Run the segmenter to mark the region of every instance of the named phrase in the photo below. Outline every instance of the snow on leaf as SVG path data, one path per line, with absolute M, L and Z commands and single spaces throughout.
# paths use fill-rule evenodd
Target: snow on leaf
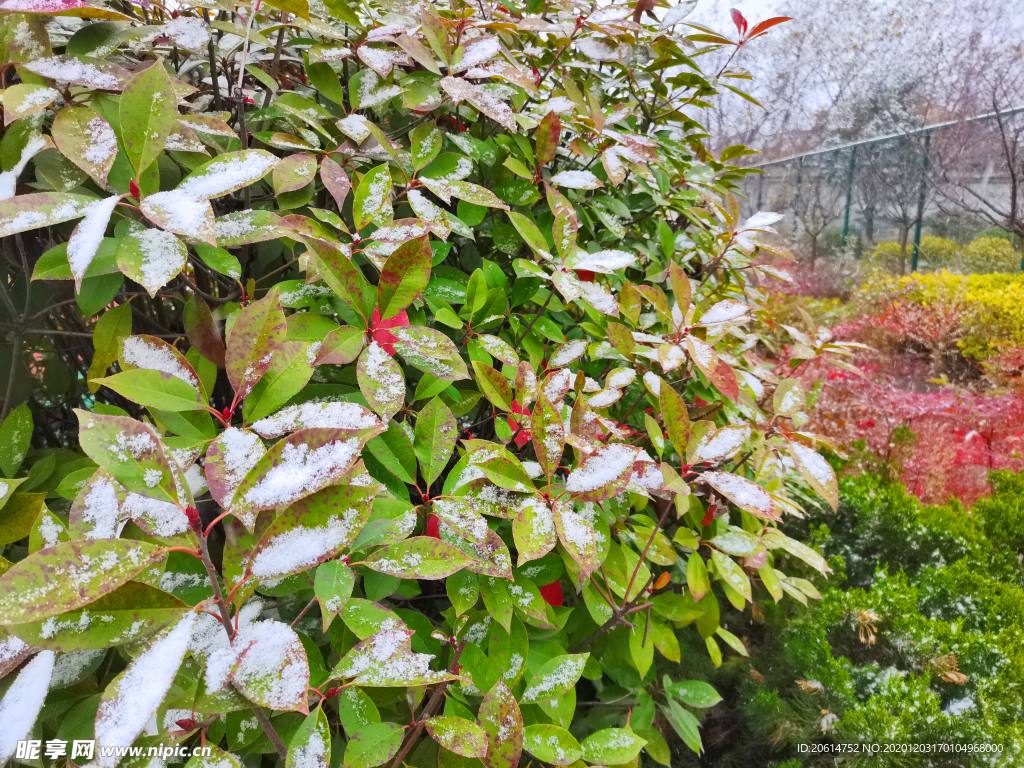
M 196 620 L 196 613 L 188 612 L 175 627 L 151 642 L 145 651 L 134 659 L 125 670 L 108 685 L 97 711 L 94 731 L 98 747 L 96 764 L 104 768 L 113 768 L 121 757 L 105 754 L 103 748 L 130 745 L 144 729 L 161 704 L 175 677 L 189 645 Z
M 236 656 L 228 661 L 229 665 L 235 667 L 229 678 L 242 695 L 254 703 L 276 710 L 307 712 L 306 691 L 309 684 L 309 667 L 306 652 L 299 637 L 288 625 L 278 621 L 270 620 L 254 622 L 240 629 L 236 634 L 231 646 Z
M 539 559 L 556 547 L 558 539 L 551 509 L 538 499 L 533 503 L 525 506 L 518 512 L 513 520 L 513 535 L 518 553 L 518 567 L 529 561 Z
M 517 126 L 513 112 L 505 103 L 491 93 L 465 79 L 448 76 L 441 79 L 439 85 L 451 98 L 455 104 L 466 100 L 476 109 L 500 124 L 512 133 L 517 133 Z
M 523 718 L 515 698 L 504 682 L 498 680 L 493 689 L 485 694 L 478 713 L 478 722 L 488 736 L 488 751 L 483 761 L 486 768 L 504 768 L 517 765 L 522 752 L 524 735 Z
M 791 442 L 789 446 L 791 455 L 797 468 L 801 475 L 815 491 L 836 510 L 838 505 L 838 486 L 836 476 L 832 467 L 822 456 L 812 449 L 798 442 Z
M 600 447 L 583 461 L 568 477 L 566 483 L 566 490 L 590 501 L 607 499 L 615 495 L 618 491 L 619 486 L 625 483 L 640 450 L 630 446 L 619 444 L 613 444 Z
M 753 515 L 764 518 L 776 520 L 780 519 L 770 495 L 756 484 L 738 475 L 720 471 L 712 471 L 701 474 L 701 480 L 709 485 L 741 508 Z
M 211 494 L 221 507 L 227 508 L 231 506 L 235 491 L 248 472 L 266 454 L 266 448 L 257 434 L 235 427 L 229 427 L 212 442 L 206 454 L 205 473 Z
M 120 200 L 120 196 L 116 195 L 111 197 L 99 200 L 84 209 L 84 218 L 75 228 L 67 245 L 67 254 L 72 273 L 75 279 L 76 289 L 80 292 L 85 273 L 96 254 L 102 241 L 112 213 L 115 207 Z
M 41 134 L 29 139 L 22 149 L 18 161 L 8 170 L 0 174 L 0 200 L 6 200 L 15 196 L 17 182 L 19 177 L 29 161 L 48 146 L 46 139 Z
M 352 542 L 362 529 L 370 515 L 370 502 L 374 488 L 347 485 L 329 487 L 292 505 L 274 519 L 252 551 L 247 569 L 257 578 L 264 580 L 277 579 L 312 568 L 337 554 Z
M 580 170 L 568 170 L 559 172 L 550 178 L 548 182 L 557 186 L 561 186 L 572 189 L 581 189 L 588 190 L 597 189 L 603 186 L 602 182 L 590 171 Z
M 539 668 L 520 697 L 520 701 L 532 703 L 541 700 L 547 700 L 556 699 L 575 686 L 581 676 L 590 654 L 585 652 L 580 654 L 567 654 L 551 658 Z
M 587 339 L 575 339 L 567 342 L 558 347 L 547 365 L 551 368 L 564 368 L 579 359 L 586 351 L 588 344 Z M 554 398 L 549 396 L 550 400 L 554 401 L 562 398 Z
M 0 701 L 0 723 L 4 724 L 0 732 L 0 763 L 4 763 L 15 754 L 19 742 L 29 737 L 36 719 L 46 697 L 54 667 L 55 655 L 53 651 L 46 650 L 39 653 L 21 669 L 11 686 Z
M 185 267 L 187 260 L 187 248 L 174 234 L 156 229 L 143 229 L 126 234 L 121 240 L 117 254 L 119 266 L 125 274 L 142 285 L 153 297 Z
M 276 443 L 249 471 L 236 490 L 232 509 L 250 529 L 257 512 L 264 509 L 282 508 L 339 481 L 356 461 L 365 442 L 380 431 L 379 426 L 353 434 L 346 430 L 315 428 L 296 431 Z
M 87 209 L 96 202 L 95 198 L 83 195 L 59 192 L 38 192 L 24 195 L 20 195 L 0 201 L 0 237 L 49 226 L 82 217 Z
M 288 406 L 267 417 L 260 419 L 252 424 L 252 428 L 264 438 L 273 439 L 299 429 L 318 428 L 359 431 L 382 427 L 380 420 L 368 409 L 356 403 L 327 400 L 311 400 L 305 402 Z
M 729 426 L 723 427 L 714 432 L 705 433 L 698 445 L 691 458 L 690 463 L 695 463 L 703 461 L 714 462 L 733 456 L 749 440 L 751 433 L 750 424 L 740 426 Z
M 405 400 L 405 379 L 401 369 L 377 341 L 373 341 L 360 355 L 357 365 L 357 380 L 361 391 L 369 404 L 383 418 L 389 420 L 402 406 Z
M 564 266 L 571 269 L 580 270 L 588 270 L 605 274 L 611 274 L 616 270 L 625 268 L 634 264 L 638 258 L 634 255 L 620 250 L 603 250 L 591 254 L 583 251 L 579 251 L 565 259 Z

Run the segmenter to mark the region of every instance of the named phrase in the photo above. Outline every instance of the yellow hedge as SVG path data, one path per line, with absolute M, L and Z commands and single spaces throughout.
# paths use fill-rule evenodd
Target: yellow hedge
M 1003 273 L 955 275 L 944 270 L 936 273 L 877 279 L 865 284 L 858 292 L 856 300 L 862 307 L 871 308 L 899 293 L 900 300 L 915 302 L 923 306 L 940 305 L 956 307 L 962 316 L 966 334 L 960 345 L 965 355 L 977 359 L 982 359 L 1000 351 L 1009 345 L 1024 344 L 1024 275 L 1019 270 L 1014 274 Z

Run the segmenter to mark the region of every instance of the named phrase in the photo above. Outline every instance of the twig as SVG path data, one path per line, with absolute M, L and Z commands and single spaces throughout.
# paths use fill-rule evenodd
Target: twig
M 197 535 L 199 546 L 200 557 L 206 569 L 220 613 L 221 621 L 230 639 L 233 639 L 235 633 L 229 609 L 220 586 L 218 575 L 210 555 L 206 539 L 200 531 Z M 252 710 L 264 732 L 273 745 L 282 760 L 287 760 L 287 749 L 268 716 L 259 705 L 253 705 Z
M 514 348 L 518 348 L 527 334 L 528 334 L 544 312 L 550 302 L 554 292 L 550 290 L 549 294 L 544 303 L 535 314 L 533 319 L 513 345 Z
M 207 45 L 210 68 L 210 72 L 214 99 L 214 109 L 219 111 L 221 107 L 220 91 L 217 71 L 214 45 L 212 31 Z M 203 16 L 208 25 L 211 23 L 207 9 L 202 9 Z
M 444 699 L 444 692 L 449 681 L 442 681 L 436 687 L 430 699 L 418 717 L 415 726 L 406 739 L 405 743 L 391 764 L 391 768 L 399 768 L 402 764 L 404 759 L 415 744 L 424 726 L 424 722 L 432 716 L 440 706 Z M 455 647 L 455 652 L 449 668 L 453 673 L 456 668 L 463 646 Z

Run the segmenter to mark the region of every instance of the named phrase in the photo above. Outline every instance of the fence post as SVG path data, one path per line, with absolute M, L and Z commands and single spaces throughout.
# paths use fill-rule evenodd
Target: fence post
M 926 131 L 925 134 L 924 149 L 922 161 L 922 168 L 917 209 L 912 256 L 911 271 L 916 272 L 918 268 L 923 213 L 925 201 L 926 177 L 928 166 L 928 150 L 930 142 L 930 132 Z
M 851 207 L 852 193 L 856 156 L 856 145 L 851 150 L 848 172 L 844 219 L 842 234 L 842 246 L 845 250 L 848 240 L 850 211 Z

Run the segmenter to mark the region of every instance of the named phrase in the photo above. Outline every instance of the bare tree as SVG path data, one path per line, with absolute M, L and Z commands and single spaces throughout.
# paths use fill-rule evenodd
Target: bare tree
M 843 189 L 835 184 L 827 169 L 820 166 L 805 165 L 799 177 L 799 185 L 794 186 L 793 196 L 787 207 L 794 212 L 806 244 L 806 250 L 812 271 L 819 256 L 819 243 L 822 233 L 836 220 L 845 196 Z
M 983 121 L 967 121 L 939 137 L 941 164 L 936 170 L 935 179 L 945 209 L 958 208 L 992 224 L 1024 238 L 1024 113 L 1017 111 L 1024 106 L 1024 63 L 1018 55 L 1016 70 L 989 73 L 987 80 L 990 112 L 997 113 L 994 118 Z

